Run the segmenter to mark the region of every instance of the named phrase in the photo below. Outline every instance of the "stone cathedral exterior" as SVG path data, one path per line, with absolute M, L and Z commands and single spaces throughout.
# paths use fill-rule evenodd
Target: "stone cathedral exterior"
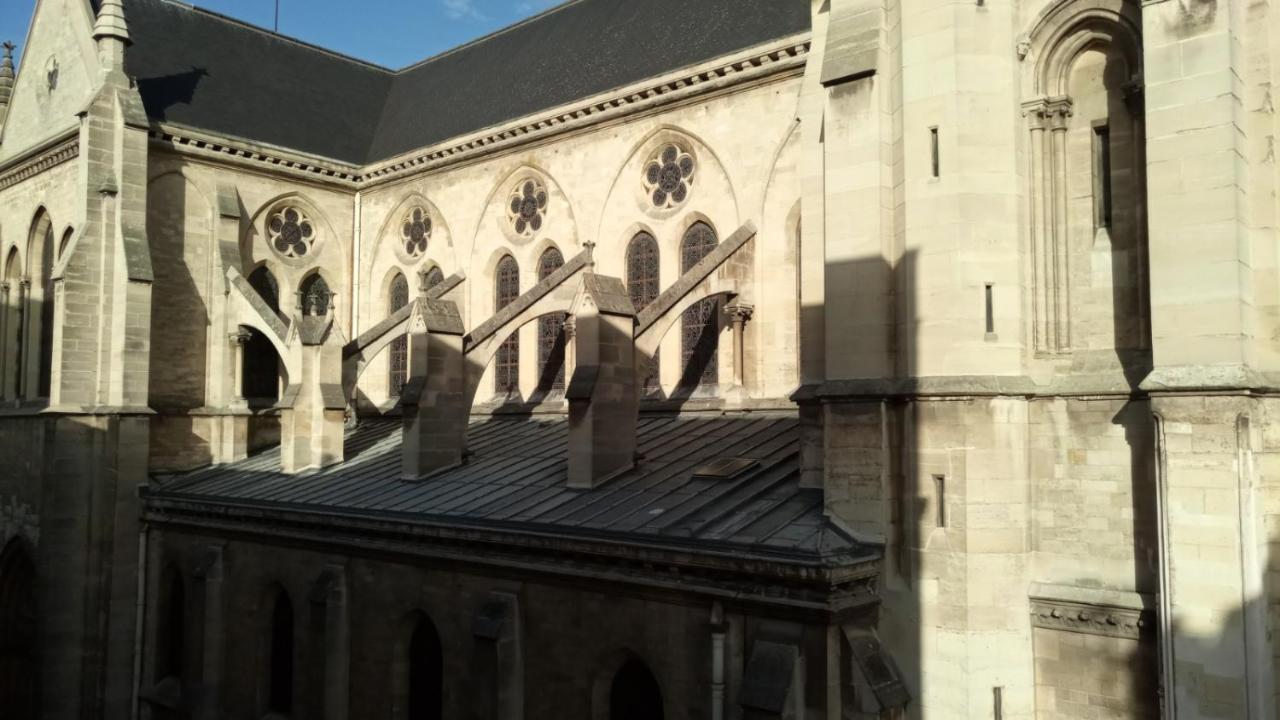
M 11 718 L 758 720 L 1196 718 L 1278 718 L 1280 471 L 1280 236 L 1275 101 L 1280 13 L 1268 0 L 576 0 L 409 68 L 386 70 L 171 0 L 39 0 L 16 70 L 8 47 L 0 67 L 0 717 Z

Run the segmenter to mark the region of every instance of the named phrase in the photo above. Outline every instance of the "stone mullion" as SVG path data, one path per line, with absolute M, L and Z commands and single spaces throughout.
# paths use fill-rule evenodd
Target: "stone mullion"
M 6 382 L 8 366 L 8 358 L 12 351 L 8 330 L 9 316 L 11 311 L 10 294 L 10 283 L 0 283 L 0 401 L 8 398 L 8 387 Z
M 29 398 L 29 375 L 28 368 L 30 363 L 27 359 L 32 345 L 31 340 L 31 309 L 30 305 L 31 293 L 31 281 L 29 277 L 22 277 L 19 282 L 18 312 L 21 319 L 17 328 L 17 348 L 14 354 L 17 398 L 25 400 Z

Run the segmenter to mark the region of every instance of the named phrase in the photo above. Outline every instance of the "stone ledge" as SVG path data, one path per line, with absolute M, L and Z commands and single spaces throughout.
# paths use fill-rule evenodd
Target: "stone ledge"
M 1151 627 L 1154 620 L 1154 598 L 1149 595 L 1135 592 L 1042 583 L 1032 583 L 1028 593 L 1031 605 L 1031 625 L 1039 628 L 1138 640 L 1145 629 Z

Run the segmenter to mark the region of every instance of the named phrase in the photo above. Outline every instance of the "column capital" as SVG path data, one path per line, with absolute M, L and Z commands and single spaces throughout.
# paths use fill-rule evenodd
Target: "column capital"
M 1053 130 L 1058 131 L 1065 130 L 1067 119 L 1073 115 L 1073 102 L 1068 96 L 1060 96 L 1052 98 L 1048 98 L 1046 102 L 1046 115 Z
M 744 323 L 752 319 L 754 311 L 754 306 L 746 303 L 735 303 L 725 307 L 724 312 L 732 322 L 739 323 Z
M 19 287 L 24 290 L 29 290 L 32 284 L 32 280 L 30 276 L 22 276 L 18 281 Z
M 246 330 L 242 329 L 228 334 L 228 341 L 234 346 L 244 346 L 252 338 L 252 333 Z
M 576 317 L 571 315 L 565 318 L 563 324 L 563 330 L 565 334 L 566 341 L 574 339 L 576 332 Z

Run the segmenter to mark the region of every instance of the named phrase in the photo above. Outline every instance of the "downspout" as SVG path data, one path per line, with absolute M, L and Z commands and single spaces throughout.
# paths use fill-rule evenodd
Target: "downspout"
M 353 220 L 352 268 L 352 280 L 351 313 L 350 326 L 352 330 L 350 337 L 354 339 L 360 335 L 359 315 L 360 297 L 361 240 L 362 228 L 362 192 L 357 190 L 354 197 Z
M 1162 416 L 1154 414 L 1157 508 L 1159 587 L 1158 602 L 1158 614 L 1159 648 L 1161 667 L 1161 720 L 1173 720 L 1177 717 L 1176 708 L 1176 693 L 1174 687 L 1173 662 L 1174 653 L 1171 614 L 1171 577 L 1169 563 L 1167 468 L 1165 426 Z
M 131 708 L 131 719 L 140 720 L 140 697 L 142 681 L 142 658 L 143 632 L 146 602 L 147 553 L 148 527 L 144 523 L 139 532 L 138 563 L 135 617 L 135 632 L 133 654 L 133 674 L 134 678 Z
M 724 720 L 725 682 L 725 624 L 723 606 L 717 601 L 712 604 L 711 619 L 712 656 L 711 711 L 711 720 Z

